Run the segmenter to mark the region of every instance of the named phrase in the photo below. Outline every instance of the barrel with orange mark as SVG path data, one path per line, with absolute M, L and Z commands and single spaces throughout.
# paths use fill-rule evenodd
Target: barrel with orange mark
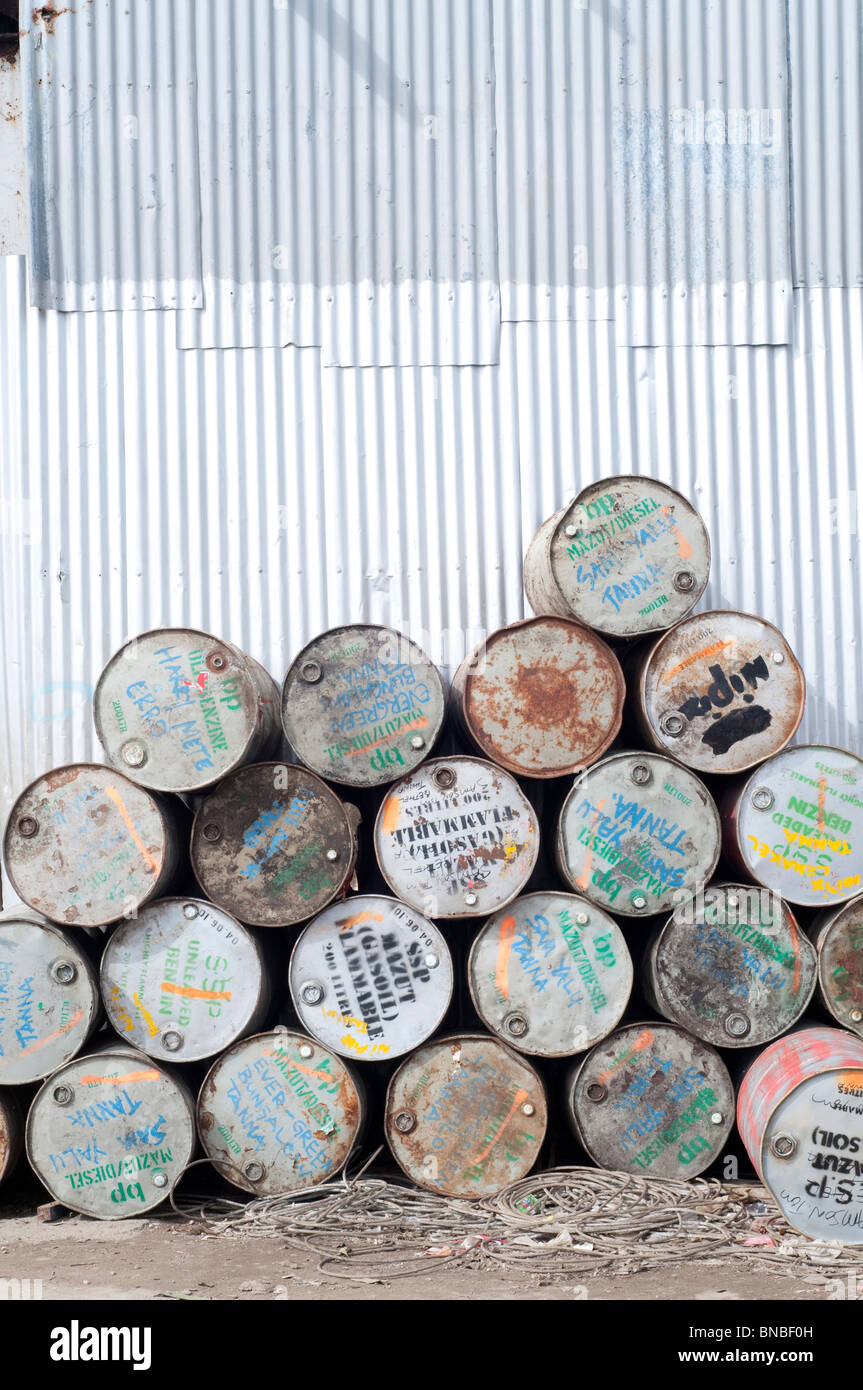
M 326 783 L 302 766 L 280 763 L 260 763 L 237 769 L 201 802 L 195 815 L 191 840 L 191 859 L 196 878 L 209 898 L 246 925 L 265 927 L 289 926 L 307 920 L 319 912 L 341 892 L 346 894 L 356 861 L 359 812 L 344 803 Z
M 458 724 L 473 748 L 518 776 L 548 778 L 570 774 L 594 762 L 609 746 L 620 729 L 625 691 L 623 672 L 615 655 L 602 639 L 579 623 L 555 616 L 543 616 L 510 625 L 493 633 L 458 667 L 452 682 L 451 699 Z
M 808 929 L 816 951 L 818 967 L 818 993 L 822 1005 L 837 1023 L 863 1038 L 863 894 L 838 907 L 819 914 Z
M 264 1021 L 270 998 L 267 969 L 257 937 L 222 908 L 194 897 L 163 898 L 146 906 L 134 920 L 118 925 L 105 947 L 100 970 L 102 996 L 109 1022 L 122 1039 L 158 1060 L 188 1062 L 213 1057 L 243 1035 L 254 1031 Z
M 259 663 L 229 642 L 197 629 L 171 629 L 147 631 L 124 644 L 110 659 L 99 677 L 94 696 L 94 718 L 98 737 L 110 762 L 139 784 L 152 790 L 186 794 L 209 788 L 238 766 L 276 754 L 281 737 L 277 685 Z
M 539 826 L 535 812 L 517 782 L 508 772 L 480 758 L 458 756 L 431 760 L 393 786 L 381 805 L 374 831 L 374 844 L 380 870 L 393 893 L 429 918 L 458 918 L 486 916 L 512 900 L 526 885 L 536 863 L 539 849 Z
M 803 1028 L 775 1042 L 757 1057 L 746 1073 L 738 1094 L 737 1126 L 751 1161 L 790 1225 L 808 1236 L 853 1245 L 863 1245 L 863 1040 L 841 1029 Z
M 363 1086 L 344 1060 L 303 1034 L 282 1028 L 238 1041 L 213 1064 L 202 1085 L 197 1102 L 198 1131 L 204 1151 L 222 1177 L 243 1190 L 262 1197 L 291 1192 L 325 1182 L 342 1170 L 362 1132 L 366 1109 Z
M 529 1172 L 537 1159 L 547 1126 L 547 1101 L 541 1077 L 527 1061 L 488 1035 L 462 1034 L 440 1038 L 420 1048 L 404 1061 L 391 1079 L 386 1096 L 384 1130 L 389 1147 L 400 1167 L 413 1182 L 440 1195 L 477 1199 L 491 1196 Z
M 809 1005 L 816 986 L 816 958 L 812 944 L 783 900 L 766 890 L 739 884 L 713 884 L 679 906 L 668 920 L 652 934 L 645 957 L 642 984 L 646 998 L 659 1013 L 713 1046 L 735 1048 L 762 1046 L 794 1027 Z
M 758 883 L 798 905 L 827 910 L 860 895 L 863 884 L 863 759 L 849 751 L 824 745 L 796 745 L 771 758 L 729 795 L 723 808 L 723 838 L 726 855 Z
M 181 803 L 141 788 L 113 768 L 90 764 L 74 764 L 54 769 L 33 782 L 16 800 L 5 828 L 4 851 L 8 874 L 20 898 L 41 915 L 63 926 L 90 927 L 105 925 L 132 915 L 151 899 L 167 890 L 181 861 L 181 840 L 187 812 Z
M 64 931 L 38 914 L 22 907 L 0 914 L 0 1087 L 16 1086 L 40 1081 L 81 1051 L 102 1020 L 98 983 L 98 948 L 89 942 L 85 933 Z
M 594 1162 L 607 1169 L 669 1179 L 685 1179 L 699 1175 L 719 1157 L 734 1123 L 734 1090 L 728 1070 L 718 1053 L 710 1046 L 670 1023 L 632 1023 L 611 1034 L 571 1070 L 566 1088 L 568 1117 L 577 1138 Z
M 23 1151 L 24 1121 L 19 1104 L 13 1091 L 0 1089 L 0 1187 L 13 1174 Z
M 555 849 L 560 874 L 573 889 L 618 915 L 643 918 L 670 908 L 682 898 L 697 891 L 714 873 L 721 846 L 721 827 L 717 808 L 702 781 L 676 760 L 655 753 L 627 751 L 610 754 L 577 777 L 561 809 Z
M 195 1153 L 195 1102 L 183 1078 L 177 1073 L 120 1043 L 68 1062 L 46 1080 L 31 1104 L 25 1134 L 28 1161 L 53 1199 L 75 1211 L 106 1221 L 141 1216 L 166 1200 Z
M 559 891 L 525 894 L 490 918 L 474 940 L 468 963 L 468 981 L 473 1002 L 483 1023 L 506 1043 L 529 1055 L 561 1058 L 588 1050 L 617 1027 L 629 1000 L 633 979 L 632 961 L 623 935 L 613 918 L 585 898 Z
M 283 684 L 281 709 L 284 734 L 297 759 L 319 775 L 337 783 L 360 788 L 385 785 L 415 768 L 431 753 L 443 725 L 447 696 L 442 676 L 419 646 L 402 633 L 375 624 L 357 624 L 331 629 L 308 643 L 293 661 Z
M 611 638 L 634 638 L 671 627 L 691 611 L 706 587 L 710 566 L 710 543 L 704 523 L 690 502 L 669 486 L 650 478 L 625 475 L 603 479 L 590 485 L 540 526 L 528 548 L 523 571 L 525 591 L 534 613 L 572 617 Z
M 384 895 L 360 895 L 328 907 L 301 931 L 292 953 L 289 971 L 290 993 L 303 1027 L 327 1048 L 358 1063 L 380 1061 L 402 1056 L 427 1040 L 442 1023 L 453 995 L 453 967 L 449 947 L 436 925 L 403 903 Z
M 691 615 L 639 654 L 629 683 L 634 715 L 648 746 L 668 754 L 700 773 L 739 774 L 779 752 L 793 736 L 803 716 L 805 697 L 804 675 L 783 633 L 765 619 L 732 610 L 715 610 Z

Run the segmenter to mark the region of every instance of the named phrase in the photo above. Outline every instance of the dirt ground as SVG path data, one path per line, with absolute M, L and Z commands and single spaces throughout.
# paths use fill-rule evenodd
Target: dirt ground
M 231 1235 L 210 1236 L 171 1214 L 107 1223 L 76 1215 L 47 1224 L 28 1214 L 0 1218 L 0 1279 L 40 1281 L 43 1300 L 381 1300 L 513 1300 L 693 1300 L 823 1300 L 830 1295 L 829 1281 L 812 1274 L 795 1277 L 771 1274 L 732 1262 L 698 1263 L 619 1277 L 581 1277 L 577 1285 L 570 1274 L 551 1281 L 548 1276 L 443 1266 L 424 1276 L 399 1278 L 381 1283 L 361 1283 L 319 1272 L 317 1257 L 285 1247 L 278 1239 Z

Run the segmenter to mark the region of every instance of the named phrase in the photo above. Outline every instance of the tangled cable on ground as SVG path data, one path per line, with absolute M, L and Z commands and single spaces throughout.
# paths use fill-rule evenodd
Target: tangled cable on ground
M 266 1237 L 317 1256 L 320 1273 L 361 1282 L 379 1282 L 433 1272 L 445 1265 L 519 1271 L 552 1279 L 636 1273 L 693 1261 L 747 1261 L 748 1266 L 803 1278 L 817 1269 L 819 1283 L 827 1271 L 863 1273 L 863 1263 L 855 1248 L 808 1238 L 792 1230 L 761 1187 L 696 1178 L 686 1182 L 644 1177 L 586 1167 L 557 1168 L 521 1179 L 490 1199 L 478 1201 L 440 1196 L 400 1181 L 363 1176 L 380 1149 L 354 1174 L 287 1194 L 242 1201 L 171 1197 L 176 1213 L 203 1225 L 208 1235 Z

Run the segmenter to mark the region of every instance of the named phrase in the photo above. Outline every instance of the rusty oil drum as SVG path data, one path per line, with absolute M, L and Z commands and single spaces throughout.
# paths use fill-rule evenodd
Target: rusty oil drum
M 531 542 L 524 561 L 523 580 L 526 594 L 534 613 L 572 617 L 611 638 L 634 638 L 673 626 L 692 610 L 706 587 L 710 565 L 710 544 L 704 523 L 695 509 L 680 493 L 653 479 L 626 475 L 599 480 L 582 491 L 574 500 L 543 523 Z
M 762 618 L 730 610 L 714 610 L 693 615 L 662 636 L 638 659 L 631 686 L 635 715 L 647 744 L 701 773 L 733 774 L 743 772 L 777 753 L 789 742 L 799 725 L 804 710 L 805 688 L 803 673 L 787 641 L 776 627 Z
M 699 1175 L 719 1156 L 734 1124 L 734 1089 L 727 1069 L 716 1050 L 671 1024 L 651 1022 L 630 1024 L 607 1037 L 571 1070 L 567 1085 L 567 1113 L 577 1138 L 593 1161 L 603 1168 L 669 1179 L 685 1179 Z
M 855 1245 L 863 1245 L 863 1041 L 844 1030 L 818 1027 L 801 1029 L 775 1042 L 757 1057 L 744 1076 L 738 1099 L 737 1126 L 752 1163 L 791 1226 L 808 1236 Z
M 26 1147 L 29 1163 L 53 1198 L 73 1210 L 105 1221 L 144 1215 L 167 1198 L 193 1156 L 196 1144 L 194 1099 L 180 1075 L 118 1041 L 115 1046 L 70 1061 L 49 1077 L 34 1098 L 26 1122 Z
M 616 1028 L 627 1005 L 633 982 L 632 962 L 623 934 L 612 918 L 587 899 L 562 892 L 542 892 L 523 895 L 490 918 L 474 940 L 468 963 L 468 979 L 471 996 L 480 1018 L 489 1030 L 523 1053 L 547 1057 L 561 1057 L 587 1050 Z
M 266 758 L 277 750 L 281 735 L 277 686 L 261 665 L 230 643 L 199 630 L 174 628 L 149 631 L 124 644 L 110 659 L 99 677 L 94 696 L 95 729 L 109 761 L 142 786 L 168 792 L 189 793 L 207 789 L 241 764 Z
M 0 914 L 0 1088 L 40 1081 L 80 1052 L 102 1019 L 97 970 L 83 944 L 83 933 L 65 931 L 28 909 L 17 908 Z
M 166 891 L 180 862 L 179 807 L 135 784 L 113 768 L 89 764 L 76 764 L 54 769 L 31 784 L 15 802 L 5 829 L 4 852 L 8 874 L 19 897 L 36 911 L 60 925 L 80 927 L 103 926 L 135 913 L 150 899 Z
M 621 751 L 607 756 L 576 779 L 561 809 L 555 847 L 558 868 L 567 884 L 604 908 L 623 916 L 646 916 L 669 909 L 683 897 L 697 891 L 714 873 L 721 846 L 720 815 L 706 787 L 694 773 L 666 755 L 641 751 Z
M 197 1106 L 199 1138 L 207 1156 L 223 1177 L 242 1190 L 267 1197 L 319 1184 L 336 1175 L 346 1164 L 363 1124 L 365 1107 L 362 1087 L 343 1060 L 301 1033 L 280 1029 L 238 1041 L 214 1063 L 202 1085 Z
M 818 994 L 824 1007 L 840 1025 L 863 1037 L 863 894 L 837 908 L 818 915 L 808 929 L 817 954 Z
M 335 628 L 317 637 L 298 654 L 285 677 L 282 694 L 282 723 L 285 736 L 299 761 L 327 780 L 355 787 L 374 787 L 393 781 L 411 771 L 428 756 L 439 736 L 446 709 L 446 690 L 440 673 L 420 648 L 403 634 L 381 626 L 365 624 Z
M 451 695 L 459 726 L 482 755 L 519 776 L 546 778 L 571 774 L 591 764 L 606 751 L 620 729 L 626 685 L 619 662 L 605 641 L 578 623 L 550 615 L 516 623 L 495 632 L 460 665 L 453 679 Z
M 23 1152 L 24 1121 L 15 1095 L 12 1091 L 0 1089 L 0 1186 L 13 1174 Z
M 352 875 L 357 849 L 356 831 L 357 817 L 321 779 L 305 768 L 293 764 L 263 763 L 242 767 L 221 782 L 199 805 L 192 828 L 191 859 L 196 878 L 209 898 L 245 924 L 266 927 L 294 925 L 317 914 L 334 899 Z
M 384 1133 L 392 1154 L 406 1175 L 421 1187 L 449 1197 L 486 1198 L 529 1173 L 537 1159 L 547 1126 L 547 1101 L 540 1074 L 522 1057 L 488 1035 L 463 1033 L 429 1042 L 408 1057 L 391 1078 L 386 1097 Z
M 755 1047 L 764 1045 L 794 1027 L 806 1009 L 816 988 L 816 951 L 785 903 L 769 891 L 739 884 L 713 884 L 681 906 L 654 932 L 645 957 L 642 986 L 647 999 L 660 1014 L 715 1047 Z
M 440 1025 L 452 1000 L 454 971 L 448 945 L 435 925 L 401 902 L 385 895 L 360 895 L 330 906 L 302 930 L 293 949 L 289 970 L 290 993 L 302 1026 L 329 1050 L 357 1061 L 372 1061 L 401 1056 L 423 1043 Z
M 800 745 L 788 748 L 761 766 L 723 809 L 725 851 L 728 857 L 759 883 L 801 906 L 827 908 L 860 894 L 863 869 L 863 761 L 852 752 L 822 745 Z
M 381 873 L 394 894 L 429 918 L 483 917 L 509 902 L 522 891 L 534 868 L 539 850 L 539 825 L 532 807 L 513 776 L 488 761 L 464 756 L 429 761 L 390 789 L 380 807 L 374 831 L 374 845 Z
M 124 1041 L 160 1061 L 191 1062 L 213 1057 L 245 1033 L 253 1031 L 263 1022 L 269 1002 L 268 976 L 262 952 L 254 936 L 221 907 L 192 897 L 164 898 L 146 906 L 135 920 L 118 925 L 105 947 L 100 967 L 101 989 L 108 1020 Z

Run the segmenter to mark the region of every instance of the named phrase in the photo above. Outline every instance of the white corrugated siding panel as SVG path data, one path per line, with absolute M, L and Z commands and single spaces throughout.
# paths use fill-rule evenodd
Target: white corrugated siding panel
M 789 48 L 792 76 L 791 126 L 792 130 L 795 284 L 815 286 L 863 286 L 863 3 L 859 0 L 789 0 Z
M 290 0 L 214 0 L 198 7 L 199 127 L 201 134 L 202 237 L 206 309 L 180 318 L 180 344 L 185 347 L 321 345 L 324 365 L 488 364 L 497 361 L 500 323 L 494 169 L 494 103 L 491 0 Z
M 188 32 L 188 0 L 171 11 L 170 42 L 187 37 L 181 54 L 153 66 L 162 0 L 59 14 L 41 55 L 60 77 L 74 47 L 87 98 L 63 85 L 31 104 L 40 121 L 32 207 L 52 188 L 45 171 L 63 168 L 31 253 L 30 280 L 65 307 L 141 307 L 167 301 L 180 263 L 171 259 L 192 225 L 198 174 L 183 166 L 180 204 L 161 207 L 158 237 L 139 208 L 175 139 L 189 161 L 195 110 L 209 113 L 200 132 L 207 309 L 180 313 L 53 314 L 29 306 L 24 260 L 0 260 L 0 598 L 4 615 L 5 673 L 0 683 L 0 816 L 24 785 L 51 765 L 100 755 L 89 711 L 89 693 L 105 659 L 127 637 L 150 626 L 185 623 L 221 633 L 263 661 L 278 681 L 297 650 L 318 631 L 341 621 L 391 622 L 415 637 L 450 670 L 484 632 L 524 615 L 520 560 L 536 525 L 580 487 L 605 473 L 638 472 L 670 481 L 704 513 L 713 544 L 713 574 L 703 605 L 740 607 L 776 621 L 794 646 L 810 679 L 802 736 L 859 748 L 863 718 L 857 460 L 863 450 L 863 291 L 798 291 L 791 316 L 787 129 L 774 151 L 698 144 L 698 101 L 709 110 L 786 110 L 785 8 L 775 0 L 579 6 L 544 0 L 198 0 L 196 34 Z M 795 192 L 799 266 L 850 277 L 860 255 L 853 200 L 860 197 L 851 127 L 852 32 L 842 30 L 844 96 L 829 99 L 837 44 L 817 51 L 792 0 L 792 102 L 809 111 L 794 70 L 794 47 L 804 45 L 824 130 L 844 131 L 843 178 L 855 183 L 835 220 L 832 176 L 812 168 L 818 141 L 795 127 Z M 118 91 L 112 120 L 97 120 L 119 12 L 135 7 L 137 43 L 117 35 L 117 71 L 131 92 L 171 83 L 197 44 L 198 106 L 184 107 L 177 87 L 167 104 L 128 111 Z M 121 116 L 137 113 L 139 138 L 129 161 L 102 166 L 107 150 L 126 153 Z M 602 321 L 602 290 L 616 286 L 618 322 Z M 587 278 L 568 262 L 570 244 L 587 246 Z M 691 142 L 671 138 L 687 110 L 696 124 Z M 64 24 L 79 34 L 56 66 Z M 499 323 L 497 247 L 506 320 Z
M 88 0 L 76 8 L 34 9 L 29 0 L 21 0 L 21 56 L 30 184 L 29 211 L 30 291 L 34 305 L 61 310 L 163 309 L 202 305 L 195 89 L 194 0 Z
M 94 751 L 90 697 L 95 674 L 93 650 L 102 646 L 102 633 L 127 627 L 128 594 L 135 581 L 128 569 L 125 517 L 135 502 L 123 469 L 125 392 L 120 347 L 121 318 L 111 315 L 46 315 L 28 307 L 24 258 L 0 260 L 0 378 L 4 385 L 0 459 L 2 506 L 0 532 L 0 583 L 5 651 L 2 690 L 2 793 L 5 813 L 24 785 L 52 765 L 89 756 Z
M 21 79 L 20 64 L 10 59 L 7 51 L 0 47 L 0 256 L 23 254 L 26 250 L 26 227 L 25 204 L 26 174 L 23 138 L 23 115 L 21 107 Z
M 615 259 L 620 341 L 633 346 L 677 344 L 724 345 L 790 342 L 792 314 L 785 0 L 623 0 L 606 11 L 614 31 L 618 68 L 614 142 L 616 231 Z
M 129 635 L 155 625 L 189 623 L 223 634 L 261 659 L 279 681 L 295 651 L 314 633 L 343 620 L 391 621 L 416 636 L 449 669 L 484 631 L 524 615 L 520 558 L 539 521 L 581 485 L 602 474 L 630 471 L 663 478 L 689 495 L 706 515 L 715 564 L 705 603 L 764 613 L 786 632 L 807 671 L 811 689 L 802 735 L 856 747 L 863 713 L 858 512 L 854 462 L 863 444 L 863 293 L 812 290 L 800 299 L 796 347 L 625 349 L 615 346 L 613 325 L 591 321 L 504 325 L 498 367 L 321 371 L 315 350 L 179 351 L 169 315 L 50 315 L 27 307 L 23 260 L 0 262 L 0 373 L 8 386 L 0 448 L 3 483 L 0 573 L 6 639 L 2 729 L 2 811 L 25 784 L 52 764 L 99 755 L 86 698 L 107 655 Z
M 497 201 L 502 320 L 608 319 L 614 316 L 612 112 L 617 96 L 612 48 L 613 28 L 599 7 L 569 0 L 494 0 L 495 101 L 497 134 Z
M 329 500 L 321 527 L 342 593 L 344 621 L 368 620 L 391 624 L 409 632 L 450 672 L 489 630 L 522 616 L 520 478 L 518 451 L 517 386 L 512 334 L 505 324 L 498 367 L 323 372 L 326 468 Z

